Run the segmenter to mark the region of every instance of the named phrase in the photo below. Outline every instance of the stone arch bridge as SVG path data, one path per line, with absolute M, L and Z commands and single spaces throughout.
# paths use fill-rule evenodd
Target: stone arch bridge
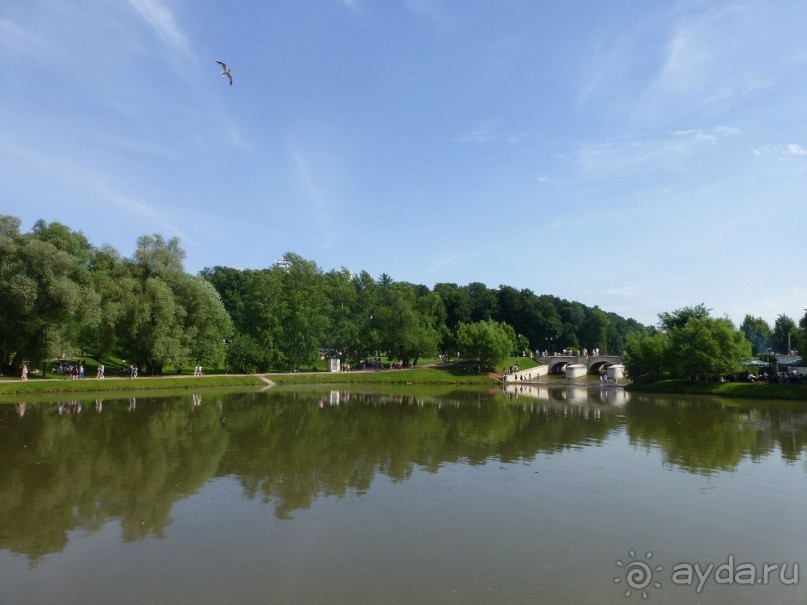
M 504 382 L 529 382 L 538 381 L 540 377 L 550 374 L 556 374 L 563 375 L 567 365 L 576 364 L 587 366 L 587 374 L 598 375 L 609 366 L 622 364 L 622 357 L 617 355 L 598 355 L 594 356 L 572 355 L 551 355 L 546 357 L 537 358 L 542 365 L 513 373 L 505 375 Z

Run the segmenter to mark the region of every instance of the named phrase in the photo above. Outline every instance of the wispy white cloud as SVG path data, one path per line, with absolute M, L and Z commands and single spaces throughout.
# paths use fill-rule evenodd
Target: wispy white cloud
M 487 121 L 479 124 L 468 132 L 456 137 L 455 140 L 462 143 L 484 144 L 493 142 L 497 140 L 498 136 L 496 125 L 494 121 Z
M 358 0 L 339 0 L 343 5 L 352 10 L 357 11 L 361 8 L 360 7 Z
M 27 148 L 19 144 L 13 145 L 0 144 L 0 157 L 6 157 L 5 161 L 17 163 L 22 173 L 46 173 L 50 176 L 46 187 L 52 190 L 57 189 L 63 192 L 74 192 L 74 196 L 81 198 L 83 208 L 92 215 L 105 216 L 113 215 L 123 217 L 134 225 L 148 225 L 147 229 L 152 230 L 156 226 L 178 236 L 187 241 L 192 242 L 171 219 L 172 213 L 161 205 L 148 203 L 137 193 L 127 192 L 130 186 L 112 183 L 110 177 L 106 175 L 103 167 L 92 165 L 83 160 L 63 155 L 50 154 L 39 149 Z M 59 200 L 48 200 L 49 204 L 59 203 Z
M 172 12 L 159 0 L 129 0 L 130 4 L 136 9 L 141 16 L 156 32 L 165 42 L 183 51 L 188 51 L 190 47 L 186 36 L 177 23 Z
M 739 128 L 731 127 L 717 127 L 707 131 L 700 129 L 692 129 L 672 131 L 671 134 L 673 137 L 687 139 L 695 142 L 710 143 L 716 143 L 721 138 L 730 138 L 739 136 L 743 133 Z
M 798 3 L 786 2 L 779 6 L 773 19 L 769 3 L 758 0 L 749 0 L 742 2 L 732 2 L 683 5 L 667 31 L 663 55 L 642 90 L 635 107 L 635 115 L 644 120 L 676 119 L 683 115 L 717 116 L 743 108 L 749 97 L 755 97 L 783 85 L 792 77 L 791 72 L 801 71 L 796 61 L 783 61 L 782 58 L 801 50 L 794 30 L 796 22 L 803 22 L 803 8 L 798 8 Z M 777 40 L 769 45 L 751 45 L 748 40 Z
M 517 145 L 535 138 L 536 134 L 529 130 L 524 130 L 516 132 L 506 132 L 500 129 L 496 120 L 487 120 L 478 124 L 469 131 L 455 137 L 454 141 L 465 144 L 480 144 L 503 143 L 510 145 Z
M 617 142 L 590 143 L 581 146 L 576 153 L 577 162 L 585 174 L 591 178 L 604 178 L 611 177 L 637 170 L 641 167 L 645 168 L 650 165 L 668 165 L 672 155 L 678 155 L 685 144 L 662 140 L 637 140 Z
M 799 144 L 791 143 L 786 146 L 786 153 L 793 156 L 802 156 L 807 155 L 807 150 Z
M 776 158 L 781 162 L 789 162 L 801 157 L 807 156 L 807 148 L 797 143 L 791 143 L 784 145 L 772 145 L 756 147 L 751 149 L 752 154 L 757 158 L 772 157 Z
M 696 129 L 676 131 L 670 133 L 676 137 L 680 137 L 689 138 L 695 141 L 701 142 L 714 143 L 718 140 L 716 138 L 713 134 L 704 133 L 702 130 Z
M 110 203 L 129 216 L 136 216 L 144 223 L 150 225 L 156 225 L 178 236 L 185 242 L 196 245 L 195 241 L 179 228 L 175 223 L 168 219 L 168 215 L 163 207 L 159 207 L 145 202 L 137 196 L 122 193 L 100 178 L 85 181 L 85 186 L 94 189 L 100 196 L 102 200 Z
M 722 140 L 738 138 L 742 133 L 739 129 L 731 127 L 718 127 L 707 130 L 699 129 L 676 130 L 668 133 L 667 137 L 655 137 L 637 138 L 615 142 L 590 143 L 580 146 L 576 153 L 577 162 L 590 177 L 607 177 L 641 169 L 657 168 L 664 171 L 678 168 L 687 158 L 705 150 Z
M 469 257 L 474 255 L 473 251 L 464 249 L 461 251 L 451 251 L 433 260 L 427 270 L 431 274 L 438 273 L 448 267 L 452 267 L 461 266 L 468 263 Z
M 704 30 L 708 30 L 708 23 L 702 21 L 695 23 L 681 24 L 669 41 L 665 61 L 653 84 L 657 89 L 669 91 L 689 91 L 703 84 L 715 58 L 710 39 Z
M 505 138 L 506 142 L 512 145 L 516 145 L 531 139 L 533 135 L 530 131 L 526 130 L 508 135 L 507 134 Z
M 664 53 L 652 41 L 659 39 L 658 26 L 653 23 L 640 21 L 620 21 L 618 29 L 613 31 L 603 28 L 598 30 L 596 38 L 592 40 L 586 61 L 582 66 L 578 84 L 577 104 L 585 104 L 596 99 L 597 103 L 615 99 L 617 104 L 623 104 L 622 96 L 634 94 L 637 85 L 641 85 L 645 78 L 645 63 L 651 63 Z
M 323 170 L 316 167 L 316 156 L 306 151 L 298 145 L 292 145 L 289 150 L 289 154 L 295 168 L 295 179 L 301 191 L 301 196 L 305 205 L 301 213 L 304 218 L 315 222 L 319 229 L 319 238 L 325 247 L 332 246 L 336 239 L 332 225 L 332 213 L 333 197 L 332 188 L 321 184 L 323 179 L 327 181 L 327 176 L 323 175 Z

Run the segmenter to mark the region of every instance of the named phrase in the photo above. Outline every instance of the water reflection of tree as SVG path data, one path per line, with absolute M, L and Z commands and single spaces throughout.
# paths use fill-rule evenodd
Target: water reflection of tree
M 177 500 L 194 492 L 215 472 L 227 443 L 227 434 L 221 430 L 218 409 L 214 407 L 195 409 L 166 402 L 153 403 L 142 398 L 135 412 L 127 413 L 128 401 L 107 401 L 101 414 L 84 405 L 82 414 L 60 414 L 54 404 L 28 405 L 25 417 L 15 422 L 9 413 L 9 406 L 0 406 L 0 425 L 5 427 L 0 445 L 0 505 L 4 513 L 0 519 L 0 547 L 26 554 L 33 563 L 46 554 L 59 551 L 67 544 L 67 533 L 74 530 L 97 531 L 110 519 L 119 519 L 125 540 L 139 540 L 150 534 L 160 537 L 170 521 L 170 511 Z
M 766 437 L 778 444 L 781 455 L 789 464 L 799 461 L 807 445 L 807 412 L 797 409 L 774 409 L 766 406 L 757 408 L 753 407 L 745 409 L 740 412 L 750 426 L 760 433 L 764 433 Z
M 786 461 L 798 460 L 804 449 L 807 413 L 765 409 L 738 409 L 673 399 L 647 400 L 635 396 L 626 408 L 602 405 L 584 390 L 551 394 L 545 398 L 513 397 L 501 393 L 461 390 L 428 394 L 279 391 L 260 394 L 229 394 L 191 398 L 139 399 L 135 407 L 127 400 L 109 400 L 100 405 L 62 405 L 63 415 L 56 404 L 28 404 L 22 417 L 14 406 L 0 406 L 0 454 L 5 462 L 0 469 L 0 548 L 26 554 L 33 561 L 65 547 L 70 530 L 96 531 L 113 519 L 121 523 L 124 541 L 164 535 L 174 503 L 196 491 L 211 478 L 229 476 L 240 482 L 247 498 L 257 498 L 272 506 L 277 518 L 287 518 L 322 496 L 340 497 L 367 492 L 379 473 L 397 482 L 408 480 L 418 468 L 430 473 L 452 463 L 483 464 L 491 460 L 516 461 L 605 441 L 613 430 L 626 424 L 631 444 L 661 448 L 666 462 L 692 472 L 705 473 L 734 469 L 741 459 L 765 457 L 778 445 Z
M 471 464 L 481 464 L 492 458 L 506 460 L 533 458 L 539 451 L 552 452 L 603 439 L 608 432 L 611 420 L 603 417 L 564 416 L 561 409 L 541 409 L 535 406 L 506 406 L 497 394 L 459 392 L 437 398 L 374 394 L 340 396 L 338 406 L 323 398 L 323 407 L 312 404 L 310 395 L 291 392 L 272 397 L 270 405 L 257 405 L 248 398 L 228 402 L 227 423 L 232 439 L 220 472 L 238 477 L 248 497 L 274 503 L 277 517 L 286 518 L 296 509 L 307 508 L 317 496 L 343 496 L 352 491 L 360 493 L 368 489 L 376 473 L 382 473 L 395 481 L 407 480 L 417 467 L 434 472 L 442 465 L 462 461 Z
M 631 443 L 648 447 L 659 446 L 664 453 L 665 461 L 692 472 L 710 474 L 716 471 L 732 471 L 744 459 L 758 460 L 770 454 L 778 443 L 782 457 L 789 462 L 797 461 L 804 450 L 807 431 L 807 413 L 782 409 L 720 406 L 714 401 L 703 401 L 670 397 L 647 398 L 634 396 L 627 408 L 627 426 Z
M 436 473 L 442 465 L 460 462 L 480 465 L 491 459 L 512 460 L 533 458 L 538 452 L 555 452 L 606 437 L 611 421 L 534 405 L 508 405 L 496 394 L 460 391 L 424 398 L 416 395 L 339 393 L 333 406 L 328 395 L 291 392 L 257 398 L 254 394 L 227 394 L 196 405 L 185 397 L 154 400 L 111 400 L 86 406 L 81 402 L 28 405 L 23 418 L 12 406 L 0 406 L 0 427 L 5 428 L 0 453 L 5 463 L 0 469 L 0 506 L 5 513 L 0 522 L 0 547 L 25 554 L 33 561 L 65 547 L 70 530 L 96 531 L 112 520 L 119 521 L 126 542 L 164 535 L 173 505 L 215 476 L 233 476 L 242 484 L 246 496 L 272 504 L 278 518 L 286 518 L 319 497 L 366 492 L 379 472 L 395 481 L 406 481 L 417 468 Z

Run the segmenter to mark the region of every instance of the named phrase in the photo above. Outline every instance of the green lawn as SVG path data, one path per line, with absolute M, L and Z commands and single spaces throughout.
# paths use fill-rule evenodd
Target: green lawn
M 398 370 L 358 371 L 332 373 L 328 372 L 316 373 L 271 373 L 266 375 L 277 384 L 304 384 L 309 383 L 326 384 L 494 384 L 498 381 L 488 373 L 475 374 L 467 371 L 460 364 L 445 364 L 438 366 Z
M 501 365 L 508 368 L 514 365 L 518 365 L 519 371 L 524 370 L 530 369 L 537 366 L 542 365 L 534 359 L 527 357 L 510 357 L 505 360 Z M 500 368 L 496 368 L 497 370 Z
M 182 368 L 181 374 L 176 374 L 176 368 L 166 366 L 162 376 L 149 377 L 140 369 L 140 376 L 136 379 L 121 376 L 121 370 L 129 365 L 123 359 L 108 357 L 98 360 L 88 357 L 67 359 L 74 364 L 83 359 L 85 366 L 85 380 L 68 380 L 64 374 L 55 374 L 50 370 L 56 365 L 55 361 L 49 362 L 45 378 L 41 373 L 33 374 L 28 381 L 21 381 L 19 376 L 0 377 L 0 395 L 18 395 L 43 393 L 116 392 L 161 389 L 159 390 L 246 386 L 263 387 L 267 384 L 255 375 L 224 375 L 224 368 L 204 368 L 205 375 L 199 378 L 192 377 L 193 367 Z M 437 359 L 420 359 L 417 367 L 397 370 L 357 371 L 333 373 L 326 371 L 326 361 L 320 360 L 312 365 L 311 370 L 297 373 L 272 372 L 265 375 L 276 384 L 348 384 L 404 385 L 408 384 L 429 385 L 496 385 L 499 371 L 474 373 L 463 362 L 439 363 Z M 524 357 L 513 357 L 503 361 L 502 366 L 509 367 L 517 364 L 522 371 L 539 365 L 535 360 Z M 106 367 L 106 380 L 95 380 L 98 364 L 103 362 Z M 382 357 L 383 364 L 388 364 L 390 360 Z
M 224 375 L 195 378 L 191 377 L 178 377 L 158 378 L 140 377 L 135 379 L 127 378 L 115 378 L 101 379 L 89 378 L 84 380 L 44 379 L 23 381 L 19 379 L 0 382 L 0 395 L 20 395 L 54 393 L 88 393 L 175 389 L 192 389 L 218 387 L 255 386 L 256 388 L 267 384 L 255 375 Z
M 43 393 L 115 392 L 160 389 L 189 389 L 243 386 L 265 387 L 267 383 L 255 375 L 239 375 L 207 374 L 201 377 L 167 375 L 160 377 L 141 376 L 136 379 L 120 378 L 69 380 L 64 378 L 34 379 L 23 381 L 17 378 L 0 382 L 0 395 L 19 395 Z M 491 385 L 497 382 L 496 376 L 485 373 L 476 374 L 469 372 L 460 364 L 443 364 L 438 366 L 399 370 L 358 371 L 333 373 L 329 372 L 271 373 L 264 375 L 277 384 L 381 384 L 398 385 L 405 384 L 440 385 Z

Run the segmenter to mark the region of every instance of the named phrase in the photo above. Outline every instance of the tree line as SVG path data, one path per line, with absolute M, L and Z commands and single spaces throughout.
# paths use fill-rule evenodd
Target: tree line
M 134 255 L 126 259 L 110 246 L 93 247 L 84 235 L 56 222 L 37 221 L 30 233 L 20 233 L 20 220 L 12 216 L 0 216 L 0 329 L 0 361 L 4 373 L 16 372 L 24 362 L 45 369 L 48 360 L 76 350 L 87 352 L 98 359 L 110 354 L 158 374 L 167 365 L 178 367 L 197 359 L 211 363 L 224 357 L 224 337 L 232 332 L 232 324 L 214 287 L 205 279 L 185 273 L 183 266 L 184 253 L 177 238 L 167 240 L 159 235 L 139 237 Z
M 703 304 L 660 313 L 657 329 L 649 333 L 631 335 L 626 346 L 625 364 L 632 378 L 637 381 L 650 382 L 666 378 L 698 378 L 713 379 L 749 370 L 744 364 L 755 355 L 765 356 L 765 353 L 796 354 L 807 333 L 807 311 L 798 326 L 787 315 L 779 315 L 772 329 L 762 318 L 746 315 L 739 329 L 727 318 L 714 318 Z
M 408 365 L 439 354 L 457 355 L 490 368 L 504 356 L 542 350 L 598 348 L 604 353 L 621 353 L 630 336 L 653 331 L 635 321 L 583 304 L 504 285 L 494 289 L 478 282 L 465 285 L 438 283 L 434 287 L 395 281 L 386 273 L 375 279 L 365 271 L 355 274 L 344 268 L 326 272 L 315 263 L 290 252 L 267 268 L 253 270 L 214 266 L 194 275 L 186 273 L 180 240 L 155 234 L 138 237 L 134 253 L 126 258 L 110 245 L 94 246 L 83 234 L 57 222 L 37 221 L 29 233 L 20 232 L 21 219 L 3 214 L 0 218 L 0 359 L 4 373 L 17 371 L 24 362 L 38 367 L 68 351 L 83 351 L 98 359 L 110 355 L 140 366 L 141 370 L 160 374 L 165 369 L 199 364 L 245 372 L 306 369 L 324 354 L 337 355 L 352 366 L 383 353 Z
M 519 290 L 505 285 L 493 290 L 478 282 L 463 286 L 452 283 L 438 283 L 431 289 L 424 285 L 393 281 L 386 273 L 375 279 L 365 271 L 355 274 L 344 268 L 325 272 L 312 262 L 289 252 L 272 267 L 256 270 L 243 270 L 219 266 L 202 270 L 201 275 L 215 286 L 234 325 L 234 336 L 229 346 L 228 362 L 243 371 L 261 371 L 268 368 L 298 369 L 312 363 L 318 353 L 335 354 L 351 366 L 383 353 L 409 366 L 421 359 L 444 354 L 478 363 L 482 368 L 492 368 L 504 357 L 537 351 L 599 347 L 603 351 L 622 352 L 630 333 L 642 333 L 648 329 L 633 320 L 548 295 L 537 295 L 527 289 Z

